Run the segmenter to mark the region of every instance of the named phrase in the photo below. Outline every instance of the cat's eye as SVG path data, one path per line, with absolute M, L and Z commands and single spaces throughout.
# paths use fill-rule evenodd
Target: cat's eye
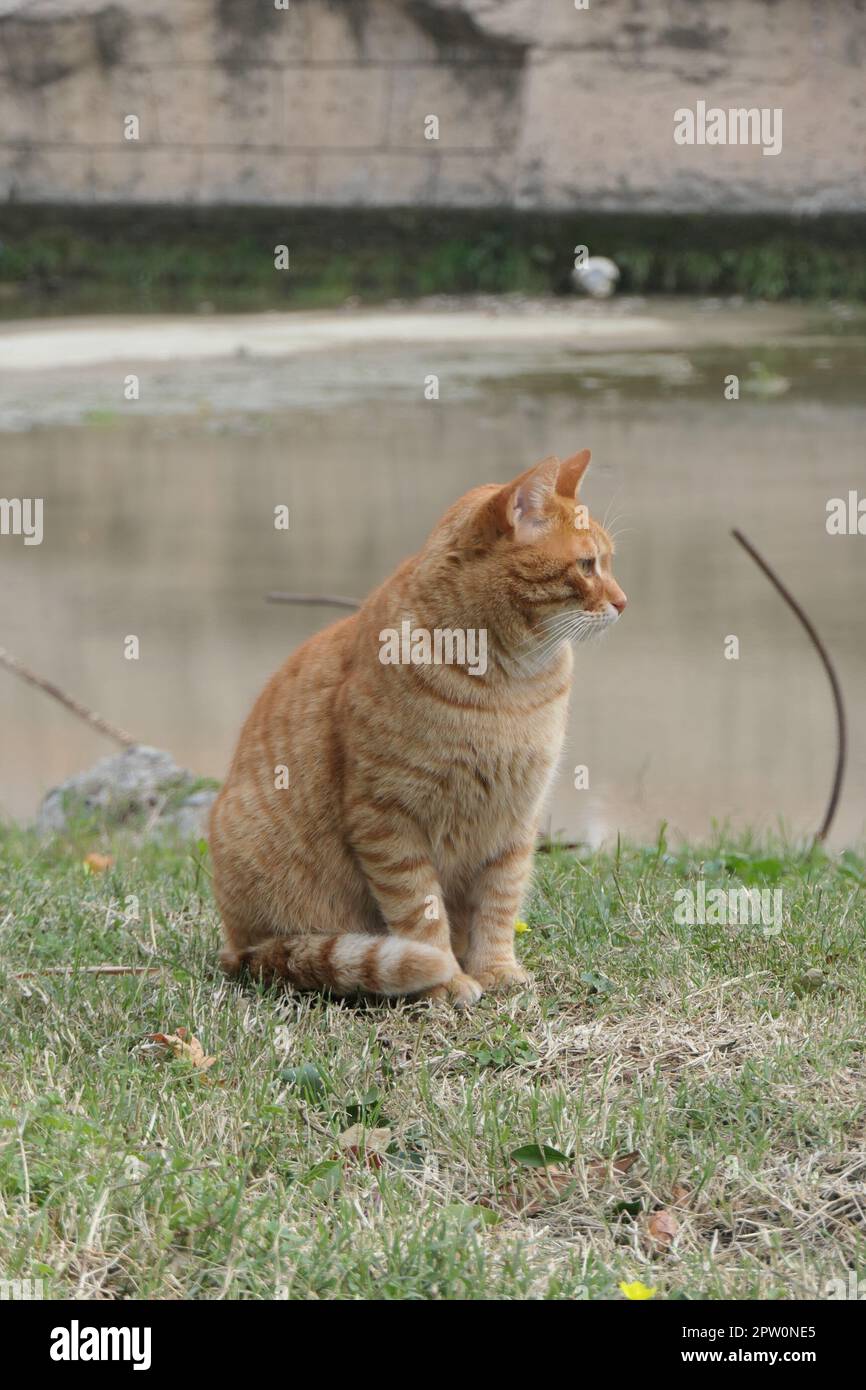
M 584 557 L 579 560 L 579 565 L 581 570 L 584 575 L 590 576 L 595 573 L 596 562 L 595 557 Z

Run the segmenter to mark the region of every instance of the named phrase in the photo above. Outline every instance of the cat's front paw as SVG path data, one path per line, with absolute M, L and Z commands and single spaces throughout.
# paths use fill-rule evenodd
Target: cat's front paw
M 478 1002 L 482 995 L 482 987 L 475 979 L 461 971 L 457 971 L 447 983 L 435 987 L 425 992 L 421 997 L 431 999 L 438 1002 L 449 1002 L 455 1009 L 462 1010 L 468 1008 Z
M 503 991 L 527 984 L 531 981 L 531 975 L 516 962 L 512 962 L 499 965 L 491 965 L 487 967 L 483 967 L 473 972 L 473 977 L 477 980 L 483 991 Z

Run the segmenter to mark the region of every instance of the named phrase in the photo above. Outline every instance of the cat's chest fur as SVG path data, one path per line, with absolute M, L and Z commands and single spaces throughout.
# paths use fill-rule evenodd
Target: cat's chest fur
M 440 873 L 446 878 L 471 872 L 508 845 L 531 838 L 559 758 L 564 735 L 568 693 L 560 689 L 556 695 L 524 713 L 493 713 L 490 718 L 467 719 L 463 727 L 450 730 L 450 737 L 442 737 L 436 756 L 437 777 L 435 787 L 427 786 L 416 802 L 416 815 L 423 826 Z

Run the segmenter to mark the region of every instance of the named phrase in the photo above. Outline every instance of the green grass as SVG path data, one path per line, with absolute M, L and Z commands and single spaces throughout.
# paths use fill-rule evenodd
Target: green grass
M 11 829 L 0 836 L 3 1061 L 0 1130 L 0 1271 L 5 1279 L 42 1278 L 46 1297 L 491 1299 L 619 1297 L 618 1283 L 645 1282 L 659 1299 L 823 1297 L 829 1279 L 866 1278 L 863 1183 L 866 1172 L 866 965 L 863 861 L 727 839 L 702 851 L 625 848 L 615 855 L 542 854 L 518 950 L 535 975 L 533 987 L 508 998 L 487 998 L 468 1016 L 420 1003 L 354 1005 L 227 982 L 214 970 L 218 931 L 203 848 L 140 846 L 131 834 L 115 842 L 116 865 L 101 874 L 84 871 L 83 853 L 110 845 L 87 839 L 49 845 Z M 783 930 L 676 925 L 674 892 L 703 874 L 709 886 L 743 882 L 783 889 Z M 207 1071 L 148 1054 L 147 1035 L 186 1027 L 217 1060 Z M 512 1155 L 542 1143 L 564 1154 L 551 1178 Z M 678 1230 L 669 1246 L 654 1242 L 649 1223 L 660 1208 L 673 1212 Z M 80 967 L 109 962 L 154 967 L 150 975 L 93 976 Z M 357 1124 L 380 1132 L 360 1151 L 341 1147 L 340 1136 Z M 605 1161 L 637 1152 L 621 1172 Z
M 328 308 L 350 299 L 369 304 L 433 294 L 561 293 L 568 290 L 575 245 L 615 258 L 622 272 L 621 292 L 643 294 L 740 295 L 756 299 L 866 300 L 866 218 L 856 214 L 797 219 L 778 216 L 634 215 L 587 212 L 547 213 L 413 209 L 330 209 L 103 207 L 99 209 L 8 205 L 0 217 L 0 316 L 110 312 L 245 311 Z M 275 271 L 274 247 L 288 245 L 291 269 Z

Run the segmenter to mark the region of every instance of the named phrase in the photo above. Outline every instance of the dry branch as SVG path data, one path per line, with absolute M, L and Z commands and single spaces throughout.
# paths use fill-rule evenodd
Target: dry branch
M 26 666 L 5 648 L 0 647 L 0 664 L 29 683 L 35 686 L 54 698 L 66 708 L 90 725 L 94 729 L 112 739 L 123 747 L 134 746 L 139 742 L 125 731 L 114 725 L 96 712 L 91 710 L 70 696 L 54 683 L 40 676 Z
M 292 603 L 296 604 L 330 606 L 343 607 L 355 610 L 361 606 L 360 601 L 353 598 L 338 595 L 316 594 L 306 594 L 277 591 L 268 593 L 265 597 L 268 602 Z
M 92 966 L 73 966 L 47 967 L 41 970 L 30 970 L 13 974 L 13 978 L 17 980 L 28 979 L 35 979 L 50 975 L 70 976 L 82 974 L 93 975 L 130 976 L 154 975 L 162 973 L 161 967 L 147 967 L 104 964 Z
M 814 844 L 821 843 L 825 840 L 835 815 L 841 791 L 847 756 L 847 729 L 845 712 L 839 680 L 829 654 L 813 625 L 799 604 L 757 550 L 739 530 L 734 528 L 731 534 L 753 559 L 800 621 L 820 657 L 829 680 L 833 696 L 836 716 L 837 736 L 837 752 L 834 776 L 829 800 L 821 826 L 815 835 Z

